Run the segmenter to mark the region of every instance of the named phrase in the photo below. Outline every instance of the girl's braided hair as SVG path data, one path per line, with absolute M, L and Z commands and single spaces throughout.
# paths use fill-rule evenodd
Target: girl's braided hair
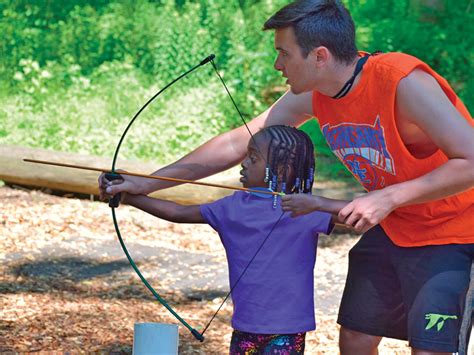
M 267 164 L 266 179 L 269 184 L 270 189 L 276 192 L 279 187 L 283 193 L 311 193 L 314 180 L 315 157 L 313 143 L 306 133 L 293 127 L 284 125 L 275 125 L 264 128 L 257 134 L 265 134 L 269 139 L 267 156 L 266 160 Z

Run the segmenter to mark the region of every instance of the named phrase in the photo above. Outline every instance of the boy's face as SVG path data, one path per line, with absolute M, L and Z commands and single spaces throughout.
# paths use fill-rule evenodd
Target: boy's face
M 274 66 L 276 70 L 281 71 L 284 78 L 287 78 L 286 84 L 290 85 L 291 93 L 298 94 L 305 92 L 310 91 L 315 89 L 315 84 L 317 80 L 317 72 L 315 64 L 315 57 L 312 51 L 306 58 L 303 57 L 292 26 L 275 30 L 275 48 L 278 52 L 278 55 L 275 61 Z
M 268 140 L 264 135 L 260 134 L 261 135 L 255 135 L 253 139 L 250 139 L 247 150 L 247 154 L 241 164 L 242 168 L 240 172 L 242 176 L 240 180 L 244 187 L 250 188 L 253 187 L 268 187 L 268 183 L 264 182 L 265 177 L 266 157 L 268 146 Z M 259 153 L 265 154 L 265 158 Z M 255 144 L 254 139 L 255 139 L 257 145 Z

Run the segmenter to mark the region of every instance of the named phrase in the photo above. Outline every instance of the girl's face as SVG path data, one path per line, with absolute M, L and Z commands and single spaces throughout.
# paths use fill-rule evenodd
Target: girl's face
M 253 139 L 250 139 L 247 150 L 247 154 L 241 164 L 242 168 L 240 172 L 242 176 L 240 180 L 244 187 L 250 188 L 253 187 L 268 187 L 268 183 L 264 182 L 265 177 L 266 159 L 265 161 L 268 147 L 268 139 L 262 134 L 256 134 Z M 260 155 L 265 153 L 265 158 Z

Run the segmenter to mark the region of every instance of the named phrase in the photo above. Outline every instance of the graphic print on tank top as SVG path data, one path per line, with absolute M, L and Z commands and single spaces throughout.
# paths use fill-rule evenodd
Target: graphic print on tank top
M 396 176 L 394 160 L 387 148 L 383 125 L 380 124 L 380 117 L 377 116 L 373 125 L 367 124 L 343 123 L 333 126 L 326 124 L 322 126 L 322 132 L 326 139 L 331 149 L 334 153 L 358 179 L 368 191 L 385 187 L 385 180 L 383 175 L 378 171 L 382 171 Z

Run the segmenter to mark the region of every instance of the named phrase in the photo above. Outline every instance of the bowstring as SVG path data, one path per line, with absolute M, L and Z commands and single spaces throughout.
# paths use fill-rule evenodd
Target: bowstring
M 209 327 L 214 319 L 242 278 L 256 257 L 259 253 L 282 218 L 285 213 L 286 212 L 282 212 L 278 219 L 272 227 L 270 231 L 264 239 L 236 281 L 229 291 L 220 305 L 209 321 L 206 325 L 204 329 L 200 334 L 203 336 L 206 331 Z M 242 121 L 250 135 L 259 153 L 267 166 L 268 166 L 267 161 L 255 139 L 243 116 L 231 94 L 224 80 L 218 71 L 217 67 L 214 62 L 214 60 L 211 60 L 211 63 L 216 73 L 219 78 L 232 102 L 238 113 Z
M 265 162 L 266 163 L 268 162 L 267 161 L 261 150 L 260 151 L 259 146 L 256 141 L 253 134 L 248 126 L 246 121 L 244 118 L 242 113 L 238 107 L 229 90 L 223 78 L 220 74 L 214 60 L 211 60 L 211 64 L 216 74 L 220 80 L 226 91 L 233 105 L 237 111 L 242 121 L 255 145 L 256 146 L 259 153 Z
M 227 300 L 230 295 L 244 275 L 257 255 L 263 247 L 265 243 L 268 239 L 270 235 L 280 221 L 284 214 L 284 211 L 280 216 L 277 221 L 272 227 L 270 231 L 265 238 L 249 262 L 244 269 L 244 270 L 240 275 L 237 280 L 231 288 L 229 292 L 227 294 L 223 301 L 220 305 L 217 310 L 214 314 L 201 333 L 201 335 L 203 335 L 217 315 L 220 310 Z

